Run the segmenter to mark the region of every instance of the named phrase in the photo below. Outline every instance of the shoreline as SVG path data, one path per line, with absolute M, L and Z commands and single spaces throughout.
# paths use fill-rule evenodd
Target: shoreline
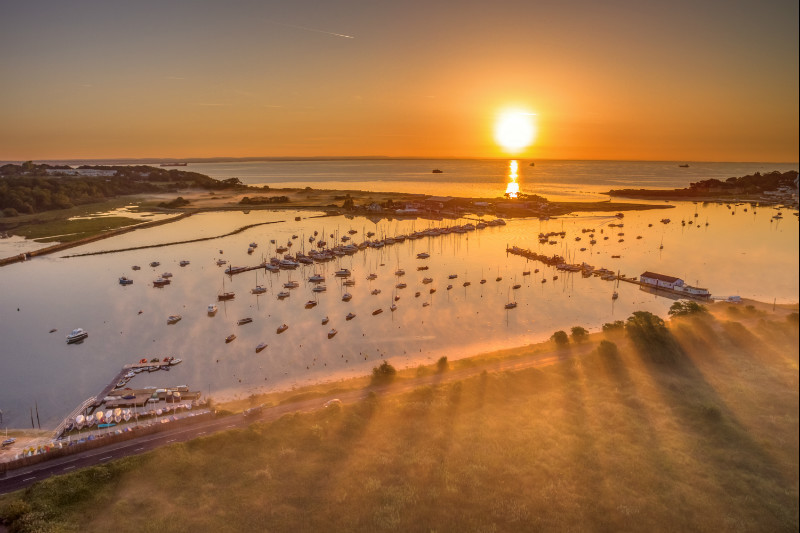
M 479 343 L 471 347 L 468 355 L 451 359 L 452 349 L 444 348 L 432 354 L 425 354 L 424 359 L 412 359 L 407 367 L 397 368 L 397 378 L 408 380 L 429 375 L 435 372 L 436 360 L 445 356 L 451 371 L 486 366 L 534 356 L 555 356 L 561 351 L 549 338 L 544 340 L 487 350 Z M 371 374 L 345 375 L 344 370 L 318 379 L 308 378 L 309 383 L 296 383 L 263 392 L 252 392 L 245 389 L 226 389 L 210 397 L 217 407 L 228 410 L 244 409 L 243 405 L 255 402 L 274 400 L 275 404 L 289 402 L 291 398 L 299 395 L 320 394 L 348 390 L 365 389 L 370 386 Z M 735 304 L 724 301 L 709 302 L 706 306 L 710 315 L 718 319 L 743 321 L 762 319 L 768 314 L 785 320 L 790 313 L 800 311 L 800 302 L 776 304 L 748 299 L 743 299 Z M 601 330 L 589 333 L 585 341 L 580 343 L 570 342 L 570 347 L 594 345 L 608 335 Z M 53 428 L 38 430 L 8 427 L 9 432 L 24 433 L 50 432 Z M 728 308 L 735 308 L 740 312 L 733 316 L 728 312 Z M 664 318 L 667 325 L 672 324 L 675 319 L 669 316 Z M 379 359 L 391 363 L 391 358 Z
M 263 204 L 242 204 L 242 199 L 258 191 L 208 191 L 196 189 L 166 193 L 131 196 L 139 201 L 139 211 L 177 215 L 165 219 L 136 223 L 109 230 L 103 230 L 79 239 L 62 242 L 0 259 L 0 267 L 80 246 L 133 231 L 178 221 L 196 214 L 210 212 L 269 210 L 274 211 L 307 210 L 325 211 L 326 216 L 344 214 L 359 216 L 379 215 L 391 218 L 414 218 L 455 219 L 482 212 L 478 209 L 466 210 L 460 213 L 442 211 L 407 215 L 398 215 L 392 212 L 371 212 L 365 208 L 345 209 L 329 202 L 345 199 L 361 202 L 381 202 L 402 200 L 417 200 L 428 195 L 401 193 L 380 193 L 358 190 L 288 188 L 284 189 L 270 189 L 261 193 L 290 193 L 287 203 Z M 670 205 L 616 203 L 610 200 L 599 202 L 549 202 L 546 210 L 538 212 L 528 208 L 505 207 L 491 210 L 492 215 L 506 218 L 545 217 L 550 218 L 584 212 L 617 212 L 675 208 Z M 91 255 L 173 245 L 199 241 L 189 240 L 179 242 L 145 246 L 85 254 Z M 179 198 L 187 200 L 192 205 L 182 208 L 166 208 L 159 205 Z M 45 223 L 34 218 L 5 231 L 10 235 L 15 235 L 16 228 Z M 451 197 L 457 201 L 465 202 L 486 201 L 496 202 L 501 199 Z M 51 210 L 47 219 L 59 219 Z M 236 233 L 253 226 L 245 226 L 230 234 Z M 227 236 L 227 235 L 199 239 L 208 240 Z M 86 204 L 82 209 L 89 209 L 94 204 Z M 75 254 L 62 257 L 76 257 L 84 254 Z M 118 197 L 117 200 L 124 201 L 126 197 Z M 506 204 L 514 200 L 501 200 Z M 33 241 L 49 237 L 39 237 Z

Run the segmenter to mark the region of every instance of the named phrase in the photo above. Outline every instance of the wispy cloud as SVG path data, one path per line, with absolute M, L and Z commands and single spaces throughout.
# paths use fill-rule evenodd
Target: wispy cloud
M 199 102 L 199 103 L 194 104 L 198 106 L 209 107 L 225 107 L 230 106 L 233 104 L 227 103 L 219 103 L 203 102 Z
M 349 39 L 355 39 L 355 37 L 349 35 L 332 32 L 308 27 L 289 24 L 276 22 L 270 22 L 273 24 L 286 27 L 297 29 L 305 31 L 318 33 L 325 34 L 337 37 Z

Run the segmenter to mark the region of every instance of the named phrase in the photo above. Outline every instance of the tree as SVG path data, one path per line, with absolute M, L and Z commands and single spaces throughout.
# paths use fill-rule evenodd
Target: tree
M 607 340 L 602 340 L 597 347 L 597 351 L 599 355 L 607 359 L 615 358 L 618 354 L 618 349 L 616 344 Z
M 709 313 L 706 307 L 701 305 L 694 301 L 685 300 L 681 300 L 673 303 L 668 312 L 669 316 L 673 317 L 695 315 Z
M 551 338 L 557 345 L 563 346 L 569 343 L 569 338 L 566 332 L 559 330 L 554 333 Z
M 446 356 L 442 356 L 437 362 L 437 371 L 440 372 L 444 372 L 448 370 L 449 366 L 448 361 Z
M 609 333 L 623 330 L 625 326 L 625 322 L 621 320 L 619 320 L 612 322 L 603 324 L 602 328 L 602 332 Z
M 381 383 L 387 383 L 393 380 L 396 374 L 396 369 L 385 360 L 381 365 L 373 368 L 372 375 L 372 382 L 376 384 Z
M 671 363 L 676 361 L 681 352 L 680 348 L 670 332 L 667 328 L 663 319 L 647 311 L 636 311 L 626 320 L 625 329 L 627 334 L 642 354 L 648 356 L 652 361 L 660 363 Z
M 576 326 L 571 328 L 571 334 L 573 341 L 578 342 L 582 342 L 588 339 L 588 331 L 584 328 L 580 326 Z

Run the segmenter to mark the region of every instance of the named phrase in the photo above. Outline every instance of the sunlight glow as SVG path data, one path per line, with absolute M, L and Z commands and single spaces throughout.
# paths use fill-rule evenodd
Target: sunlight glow
M 517 198 L 519 193 L 519 185 L 516 181 L 518 177 L 518 163 L 515 159 L 509 162 L 509 183 L 507 184 L 507 188 L 505 192 L 505 196 L 509 198 Z
M 533 142 L 536 131 L 533 121 L 534 114 L 521 110 L 516 109 L 503 111 L 499 116 L 495 124 L 495 140 L 507 153 L 517 153 L 523 150 Z

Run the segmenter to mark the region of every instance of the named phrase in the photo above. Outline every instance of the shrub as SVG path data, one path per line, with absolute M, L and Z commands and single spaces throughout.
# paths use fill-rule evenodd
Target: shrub
M 449 366 L 448 361 L 446 356 L 442 356 L 436 363 L 438 373 L 439 372 L 444 372 L 448 370 Z
M 637 347 L 642 355 L 648 356 L 653 362 L 664 363 L 670 363 L 675 362 L 680 354 L 680 348 L 670 332 L 667 328 L 663 319 L 647 311 L 636 311 L 626 320 L 625 331 Z
M 565 345 L 569 343 L 569 338 L 566 332 L 559 330 L 554 333 L 551 338 L 555 343 L 561 346 Z
M 396 374 L 396 369 L 385 360 L 382 364 L 377 367 L 374 367 L 372 373 L 372 383 L 385 383 L 389 382 L 393 380 Z
M 580 326 L 576 326 L 571 328 L 571 334 L 573 341 L 578 342 L 582 342 L 588 339 L 588 331 L 584 328 Z
M 707 314 L 708 310 L 705 306 L 701 305 L 694 301 L 684 300 L 674 302 L 667 313 L 672 317 L 703 314 Z
M 18 211 L 12 207 L 8 207 L 2 210 L 2 212 L 4 217 L 15 217 L 19 215 Z
M 602 340 L 597 347 L 597 351 L 599 355 L 605 358 L 615 358 L 618 354 L 618 349 L 616 344 L 607 340 Z

